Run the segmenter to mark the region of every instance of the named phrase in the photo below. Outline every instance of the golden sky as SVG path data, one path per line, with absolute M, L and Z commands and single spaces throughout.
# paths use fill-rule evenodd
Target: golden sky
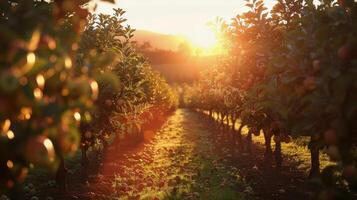
M 245 1 L 243 0 L 117 0 L 115 5 L 102 2 L 98 3 L 97 13 L 111 13 L 113 7 L 120 7 L 127 11 L 125 16 L 128 20 L 128 22 L 134 29 L 142 29 L 162 33 L 179 35 L 183 35 L 189 38 L 191 41 L 200 45 L 210 46 L 214 41 L 214 35 L 206 24 L 211 21 L 215 21 L 216 17 L 222 17 L 226 19 L 229 19 L 244 11 L 246 8 L 244 7 Z M 273 4 L 274 0 L 266 0 L 266 4 L 269 6 Z

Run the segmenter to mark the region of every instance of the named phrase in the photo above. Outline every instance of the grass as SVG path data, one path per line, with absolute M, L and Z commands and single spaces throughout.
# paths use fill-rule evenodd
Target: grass
M 310 168 L 310 152 L 307 146 L 309 139 L 308 137 L 300 137 L 292 140 L 292 142 L 288 143 L 282 143 L 282 153 L 286 156 L 292 159 L 298 163 L 299 163 L 298 168 L 298 169 L 305 170 L 309 170 Z M 329 160 L 328 156 L 322 151 L 320 155 L 320 169 L 322 169 L 330 165 L 334 164 L 333 162 Z M 258 135 L 260 136 L 254 136 L 253 134 L 253 142 L 258 143 L 264 145 L 265 142 L 263 134 Z M 245 136 L 248 134 L 248 128 L 245 126 L 242 130 L 242 135 Z M 239 127 L 242 121 L 238 120 L 237 119 L 236 126 L 234 127 Z M 214 117 L 216 119 L 218 119 L 218 116 L 215 112 Z M 232 126 L 232 121 L 230 120 L 228 125 Z M 272 146 L 273 152 L 275 147 L 273 144 Z M 226 121 L 223 123 L 227 124 Z
M 38 167 L 33 167 L 33 165 L 30 165 L 29 173 L 25 181 L 22 185 L 25 199 L 31 199 L 31 198 L 35 199 L 41 197 L 39 198 L 53 199 L 53 195 L 57 192 L 55 179 L 57 166 L 58 166 L 58 160 L 57 163 L 50 168 Z M 66 167 L 70 169 L 68 177 L 76 173 L 81 170 L 80 160 L 81 154 L 79 150 L 74 155 L 65 157 Z
M 151 141 L 147 142 L 140 151 L 131 152 L 116 161 L 115 157 L 102 164 L 114 169 L 108 173 L 99 172 L 98 177 L 104 177 L 98 183 L 90 182 L 85 186 L 93 199 L 107 199 L 130 200 L 140 199 L 147 200 L 157 200 L 166 199 L 170 200 L 183 199 L 225 200 L 238 199 L 246 199 L 255 195 L 252 187 L 254 183 L 247 183 L 240 171 L 236 168 L 234 163 L 230 164 L 224 159 L 231 156 L 232 151 L 230 147 L 220 144 L 215 131 L 208 128 L 206 123 L 202 123 L 202 116 L 189 111 L 180 109 L 167 121 Z M 54 174 L 38 169 L 32 169 L 26 184 L 28 191 L 27 197 L 39 196 L 41 199 L 53 196 L 56 188 L 53 180 Z M 310 155 L 304 139 L 300 139 L 288 144 L 282 143 L 282 149 L 287 158 L 295 159 L 299 164 L 299 168 L 306 171 L 310 166 Z M 74 174 L 78 173 L 81 169 L 79 164 L 80 156 L 79 152 L 73 157 L 66 159 L 66 163 Z M 321 155 L 321 164 L 322 168 L 330 163 L 326 155 Z M 264 144 L 264 136 L 253 136 L 254 142 Z M 243 136 L 248 132 L 246 126 L 243 130 Z M 236 127 L 240 126 L 238 121 Z M 42 193 L 45 188 L 46 192 Z
M 175 114 L 155 137 L 152 143 L 147 145 L 143 151 L 132 157 L 129 157 L 130 163 L 125 162 L 126 166 L 122 174 L 117 176 L 113 183 L 116 193 L 113 197 L 116 199 L 167 199 L 171 200 L 180 199 L 197 199 L 216 200 L 245 199 L 246 195 L 242 192 L 247 186 L 241 178 L 237 169 L 231 166 L 226 165 L 219 161 L 211 134 L 200 122 L 201 119 L 195 114 L 182 110 L 178 110 Z M 145 160 L 144 157 L 150 157 L 150 160 Z

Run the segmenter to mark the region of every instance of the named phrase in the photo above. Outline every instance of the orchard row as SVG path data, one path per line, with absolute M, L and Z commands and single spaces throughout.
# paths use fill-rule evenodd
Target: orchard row
M 331 195 L 337 198 L 346 198 L 356 194 L 357 187 L 357 81 L 357 4 L 354 0 L 334 1 L 326 0 L 317 2 L 310 0 L 278 0 L 275 6 L 269 11 L 265 7 L 262 0 L 248 0 L 246 4 L 248 11 L 233 18 L 230 23 L 218 19 L 216 24 L 217 32 L 221 39 L 221 45 L 226 50 L 226 54 L 220 56 L 217 63 L 203 73 L 199 81 L 195 86 L 186 88 L 183 98 L 187 106 L 207 112 L 212 118 L 214 113 L 218 113 L 221 124 L 231 124 L 234 131 L 233 137 L 238 148 L 242 149 L 242 138 L 241 129 L 248 126 L 249 132 L 247 137 L 248 143 L 254 134 L 264 133 L 266 150 L 265 154 L 266 160 L 271 160 L 274 154 L 277 168 L 281 165 L 281 142 L 290 142 L 291 138 L 310 137 L 308 146 L 311 152 L 311 166 L 310 177 L 316 177 L 320 176 L 319 161 L 319 154 L 323 149 L 336 164 L 325 168 L 321 174 L 325 189 L 323 195 Z M 275 153 L 272 152 L 271 143 L 272 137 L 275 142 Z M 236 127 L 238 120 L 241 127 Z
M 104 150 L 109 144 L 127 137 L 139 139 L 148 123 L 161 118 L 178 104 L 176 94 L 159 74 L 153 71 L 144 58 L 136 52 L 132 39 L 134 30 L 129 27 L 123 17 L 124 10 L 116 9 L 114 16 L 89 14 L 88 1 L 57 0 L 53 1 L 14 1 L 10 0 L 0 3 L 0 61 L 1 65 L 0 84 L 0 172 L 0 192 L 14 191 L 26 177 L 30 167 L 51 167 L 57 170 L 57 182 L 61 189 L 65 190 L 66 180 L 65 156 L 75 153 L 78 149 L 82 150 L 82 167 L 88 166 L 87 150 Z

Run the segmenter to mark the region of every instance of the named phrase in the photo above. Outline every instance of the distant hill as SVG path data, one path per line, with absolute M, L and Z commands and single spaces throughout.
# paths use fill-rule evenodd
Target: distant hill
M 209 66 L 214 63 L 215 57 L 213 56 L 198 56 L 192 54 L 192 50 L 190 44 L 187 39 L 179 36 L 159 33 L 143 30 L 137 30 L 134 34 L 134 39 L 137 43 L 138 51 L 146 57 L 153 68 L 154 69 L 159 72 L 171 83 L 192 83 L 197 80 L 201 71 Z M 150 47 L 142 44 L 146 43 L 150 43 Z
M 145 30 L 136 30 L 134 34 L 134 38 L 133 39 L 140 45 L 144 44 L 145 42 L 149 42 L 151 45 L 153 49 L 158 49 L 176 51 L 178 48 L 180 44 L 187 42 L 187 39 L 186 39 L 182 36 L 171 35 L 167 34 L 158 33 Z

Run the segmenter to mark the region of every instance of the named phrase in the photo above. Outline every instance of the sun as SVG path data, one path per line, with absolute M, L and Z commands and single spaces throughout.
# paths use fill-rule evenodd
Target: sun
M 189 39 L 194 47 L 201 49 L 207 53 L 214 50 L 218 43 L 218 40 L 214 32 L 208 28 L 204 28 L 202 29 L 196 30 L 192 32 L 192 34 L 188 36 Z
M 217 43 L 217 39 L 215 35 L 212 31 L 208 30 L 203 30 L 199 32 L 196 32 L 190 36 L 190 39 L 193 44 L 199 47 L 207 48 L 214 47 Z

